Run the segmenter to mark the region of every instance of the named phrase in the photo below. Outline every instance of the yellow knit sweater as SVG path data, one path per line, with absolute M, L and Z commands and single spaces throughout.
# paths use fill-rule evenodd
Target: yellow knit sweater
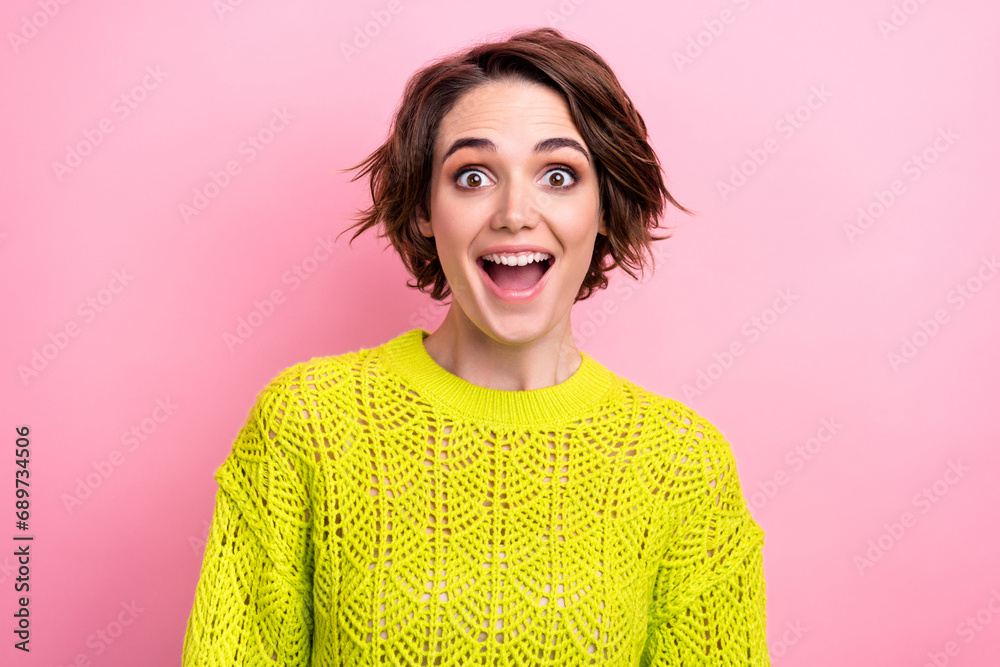
M 731 449 L 715 428 L 682 404 L 650 392 L 613 374 L 584 352 L 579 370 L 559 385 L 528 391 L 501 391 L 476 386 L 444 370 L 426 353 L 423 329 L 414 329 L 380 346 L 296 364 L 279 374 L 261 391 L 229 455 L 216 474 L 220 489 L 184 644 L 184 667 L 422 665 L 555 666 L 598 665 L 613 667 L 768 665 L 761 530 L 745 505 Z

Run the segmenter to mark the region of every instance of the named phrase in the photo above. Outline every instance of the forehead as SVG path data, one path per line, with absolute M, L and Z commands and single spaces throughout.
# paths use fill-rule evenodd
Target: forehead
M 511 134 L 524 134 L 532 137 L 559 132 L 558 136 L 571 136 L 582 140 L 571 117 L 568 105 L 560 93 L 533 82 L 514 81 L 510 82 L 492 82 L 479 86 L 464 94 L 447 114 L 442 118 L 435 143 L 435 154 L 440 155 L 449 141 L 457 137 Z

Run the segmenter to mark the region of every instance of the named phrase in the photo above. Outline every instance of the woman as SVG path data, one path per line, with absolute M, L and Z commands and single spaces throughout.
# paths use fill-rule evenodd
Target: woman
M 606 63 L 589 48 L 541 28 L 441 60 L 410 79 L 388 141 L 359 166 L 370 176 L 373 201 L 354 236 L 380 223 L 418 286 L 439 300 L 452 295 L 446 318 L 433 334 L 416 328 L 377 347 L 303 362 L 281 372 L 259 395 L 229 457 L 215 475 L 221 486 L 185 641 L 184 665 L 200 665 L 768 665 L 762 556 L 763 534 L 745 506 L 731 449 L 716 429 L 687 407 L 621 379 L 575 346 L 570 324 L 571 305 L 607 285 L 607 270 L 641 268 L 665 200 L 681 208 L 666 190 L 642 120 Z

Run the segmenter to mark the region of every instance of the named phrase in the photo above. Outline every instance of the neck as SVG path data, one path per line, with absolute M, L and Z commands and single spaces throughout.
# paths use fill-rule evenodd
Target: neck
M 572 376 L 581 365 L 582 359 L 573 339 L 568 315 L 556 327 L 537 338 L 521 342 L 506 342 L 492 337 L 481 330 L 453 302 L 441 326 L 424 340 L 424 346 L 429 356 L 440 366 L 452 374 L 476 386 L 507 391 L 521 391 L 544 388 L 560 384 Z

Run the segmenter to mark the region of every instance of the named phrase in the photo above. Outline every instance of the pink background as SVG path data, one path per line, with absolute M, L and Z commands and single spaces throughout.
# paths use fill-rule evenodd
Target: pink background
M 0 662 L 7 664 L 177 665 L 216 491 L 214 477 L 259 390 L 282 368 L 307 358 L 374 346 L 416 326 L 433 331 L 445 310 L 406 286 L 402 262 L 371 233 L 325 254 L 317 240 L 335 236 L 368 201 L 367 185 L 339 173 L 381 144 L 408 75 L 432 59 L 508 29 L 550 25 L 595 48 L 612 66 L 647 123 L 673 193 L 698 216 L 667 214 L 676 236 L 660 245 L 657 271 L 639 284 L 618 273 L 609 289 L 575 307 L 574 326 L 580 347 L 621 376 L 692 406 L 716 424 L 733 445 L 746 497 L 766 535 L 768 633 L 773 665 L 995 665 L 1000 651 L 998 388 L 1000 316 L 997 85 L 1000 7 L 988 2 L 717 0 L 710 2 L 400 2 L 301 2 L 229 1 L 74 3 L 18 0 L 3 3 L 0 276 L 4 297 L 0 511 Z M 13 650 L 14 426 L 31 427 L 31 654 Z M 229 346 L 224 338 L 257 308 L 266 311 L 245 341 Z M 213 196 L 187 221 L 180 205 L 193 206 L 196 189 Z M 374 35 L 349 58 L 341 48 L 367 29 Z M 46 365 L 22 378 L 37 352 Z M 861 208 L 874 213 L 851 233 Z

